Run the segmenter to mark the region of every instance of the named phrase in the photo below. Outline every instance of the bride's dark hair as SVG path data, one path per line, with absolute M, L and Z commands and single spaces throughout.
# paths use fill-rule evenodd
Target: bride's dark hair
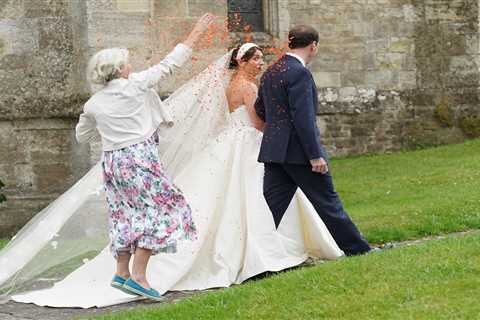
M 263 53 L 263 50 L 260 48 L 255 46 L 246 51 L 241 60 L 246 62 L 250 60 L 255 54 L 257 50 Z M 236 58 L 236 57 L 241 46 L 239 46 L 233 50 L 229 65 L 229 69 L 237 69 L 239 66 L 238 62 Z

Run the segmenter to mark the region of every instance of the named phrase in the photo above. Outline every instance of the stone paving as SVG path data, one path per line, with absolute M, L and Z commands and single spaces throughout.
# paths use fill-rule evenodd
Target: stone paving
M 5 304 L 0 304 L 0 320 L 53 320 L 76 319 L 104 314 L 131 310 L 139 308 L 149 308 L 158 306 L 161 303 L 172 303 L 194 294 L 198 294 L 198 292 L 175 292 L 166 294 L 167 300 L 164 302 L 152 302 L 145 300 L 137 301 L 109 307 L 84 309 L 76 308 L 59 308 L 41 307 L 31 304 L 25 304 L 13 302 L 9 302 Z

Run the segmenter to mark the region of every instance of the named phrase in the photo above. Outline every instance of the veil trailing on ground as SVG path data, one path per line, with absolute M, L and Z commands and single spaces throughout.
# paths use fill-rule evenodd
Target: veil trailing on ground
M 20 292 L 46 288 L 61 280 L 84 263 L 101 252 L 108 244 L 108 220 L 107 206 L 103 190 L 101 165 L 98 163 L 73 186 L 39 213 L 23 227 L 4 249 L 0 251 L 0 301 L 7 301 L 12 294 Z M 194 155 L 208 145 L 227 125 L 227 105 L 225 90 L 230 80 L 230 73 L 228 69 L 231 53 L 229 52 L 174 92 L 165 102 L 174 122 L 173 128 L 159 128 L 160 137 L 159 152 L 163 164 L 168 173 L 175 178 L 192 159 Z

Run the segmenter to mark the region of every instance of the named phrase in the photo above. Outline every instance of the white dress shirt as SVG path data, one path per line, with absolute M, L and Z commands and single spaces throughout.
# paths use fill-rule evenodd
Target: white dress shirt
M 131 74 L 128 79 L 121 78 L 110 81 L 106 86 L 92 96 L 86 103 L 76 128 L 76 140 L 81 143 L 87 142 L 94 138 L 98 132 L 101 137 L 103 151 L 117 150 L 146 140 L 155 132 L 162 123 L 172 124 L 171 119 L 153 88 L 162 80 L 173 74 L 175 70 L 182 66 L 190 57 L 192 52 L 191 48 L 183 44 L 180 44 L 158 64 L 144 71 Z
M 298 55 L 293 53 L 287 52 L 286 54 L 290 56 L 294 57 L 299 60 L 304 67 L 306 67 L 306 64 L 304 59 Z

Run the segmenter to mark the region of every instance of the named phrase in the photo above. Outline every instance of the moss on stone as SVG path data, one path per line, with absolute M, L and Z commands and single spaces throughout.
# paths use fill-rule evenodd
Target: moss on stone
M 405 133 L 403 137 L 403 147 L 407 150 L 423 149 L 442 145 L 462 143 L 465 139 L 465 136 L 462 130 L 456 127 L 446 128 L 426 129 L 431 125 L 427 122 L 412 124 L 405 129 Z
M 435 118 L 443 125 L 447 127 L 453 127 L 454 125 L 454 118 L 452 112 L 449 107 L 446 103 L 442 101 L 436 107 L 434 113 Z
M 475 138 L 480 137 L 480 119 L 478 116 L 474 115 L 469 115 L 471 116 L 465 116 L 459 119 L 459 125 L 462 130 L 467 137 L 471 138 Z

